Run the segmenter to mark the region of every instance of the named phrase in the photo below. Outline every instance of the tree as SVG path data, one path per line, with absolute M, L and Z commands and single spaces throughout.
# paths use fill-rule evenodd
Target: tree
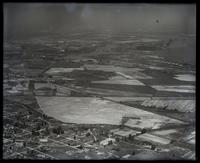
M 147 132 L 147 131 L 144 127 L 141 132 L 142 134 Z
M 46 135 L 50 134 L 49 129 L 47 126 L 45 129 L 45 134 L 48 134 Z
M 53 133 L 60 135 L 60 134 L 64 134 L 64 131 L 61 126 L 57 126 L 59 127 L 53 129 Z
M 155 150 L 156 148 L 156 146 L 155 145 L 151 145 L 151 150 Z

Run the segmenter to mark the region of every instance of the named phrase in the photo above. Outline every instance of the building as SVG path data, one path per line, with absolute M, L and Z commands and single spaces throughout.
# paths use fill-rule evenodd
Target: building
M 112 135 L 113 136 L 118 139 L 124 140 L 129 139 L 133 139 L 135 136 L 140 134 L 141 132 L 133 130 L 127 130 L 113 129 L 115 130 L 111 130 L 110 132 Z
M 137 140 L 142 141 L 149 142 L 153 144 L 159 144 L 166 145 L 170 143 L 172 141 L 170 139 L 161 137 L 154 135 L 146 133 L 144 134 L 142 134 L 136 137 Z
M 108 138 L 100 142 L 100 145 L 106 147 L 104 146 L 110 145 L 114 143 L 115 143 L 115 139 L 111 138 Z

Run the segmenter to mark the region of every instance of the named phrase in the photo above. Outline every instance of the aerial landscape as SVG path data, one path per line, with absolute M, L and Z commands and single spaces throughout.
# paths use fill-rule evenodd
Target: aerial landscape
M 196 39 L 195 27 L 196 15 L 195 4 L 180 5 L 134 4 L 82 4 L 70 3 L 66 4 L 12 3 L 5 3 L 3 7 L 4 11 L 3 73 L 3 159 L 81 160 L 103 160 L 107 159 L 124 160 L 196 160 L 196 155 Z

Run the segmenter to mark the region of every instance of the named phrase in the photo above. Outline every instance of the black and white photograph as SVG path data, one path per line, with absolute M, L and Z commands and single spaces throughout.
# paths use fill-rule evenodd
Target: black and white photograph
M 140 160 L 196 160 L 196 3 L 190 3 L 73 3 L 36 2 L 26 3 L 3 2 L 3 9 L 3 116 L 3 130 L 2 134 L 3 144 L 3 160 Z

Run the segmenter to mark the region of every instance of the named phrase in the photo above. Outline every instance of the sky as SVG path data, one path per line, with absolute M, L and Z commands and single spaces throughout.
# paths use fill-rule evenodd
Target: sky
M 4 3 L 3 7 L 4 23 L 4 35 L 8 36 L 19 35 L 40 34 L 43 32 L 50 32 L 54 33 L 58 32 L 63 33 L 69 33 L 72 31 L 76 32 L 81 30 L 86 31 L 92 30 L 98 32 L 104 31 L 121 32 L 134 32 L 157 33 L 176 33 L 195 34 L 196 28 L 196 8 L 195 4 L 142 4 L 144 3 L 136 4 L 111 4 L 113 3 L 107 4 L 100 3 L 95 4 L 63 3 Z

